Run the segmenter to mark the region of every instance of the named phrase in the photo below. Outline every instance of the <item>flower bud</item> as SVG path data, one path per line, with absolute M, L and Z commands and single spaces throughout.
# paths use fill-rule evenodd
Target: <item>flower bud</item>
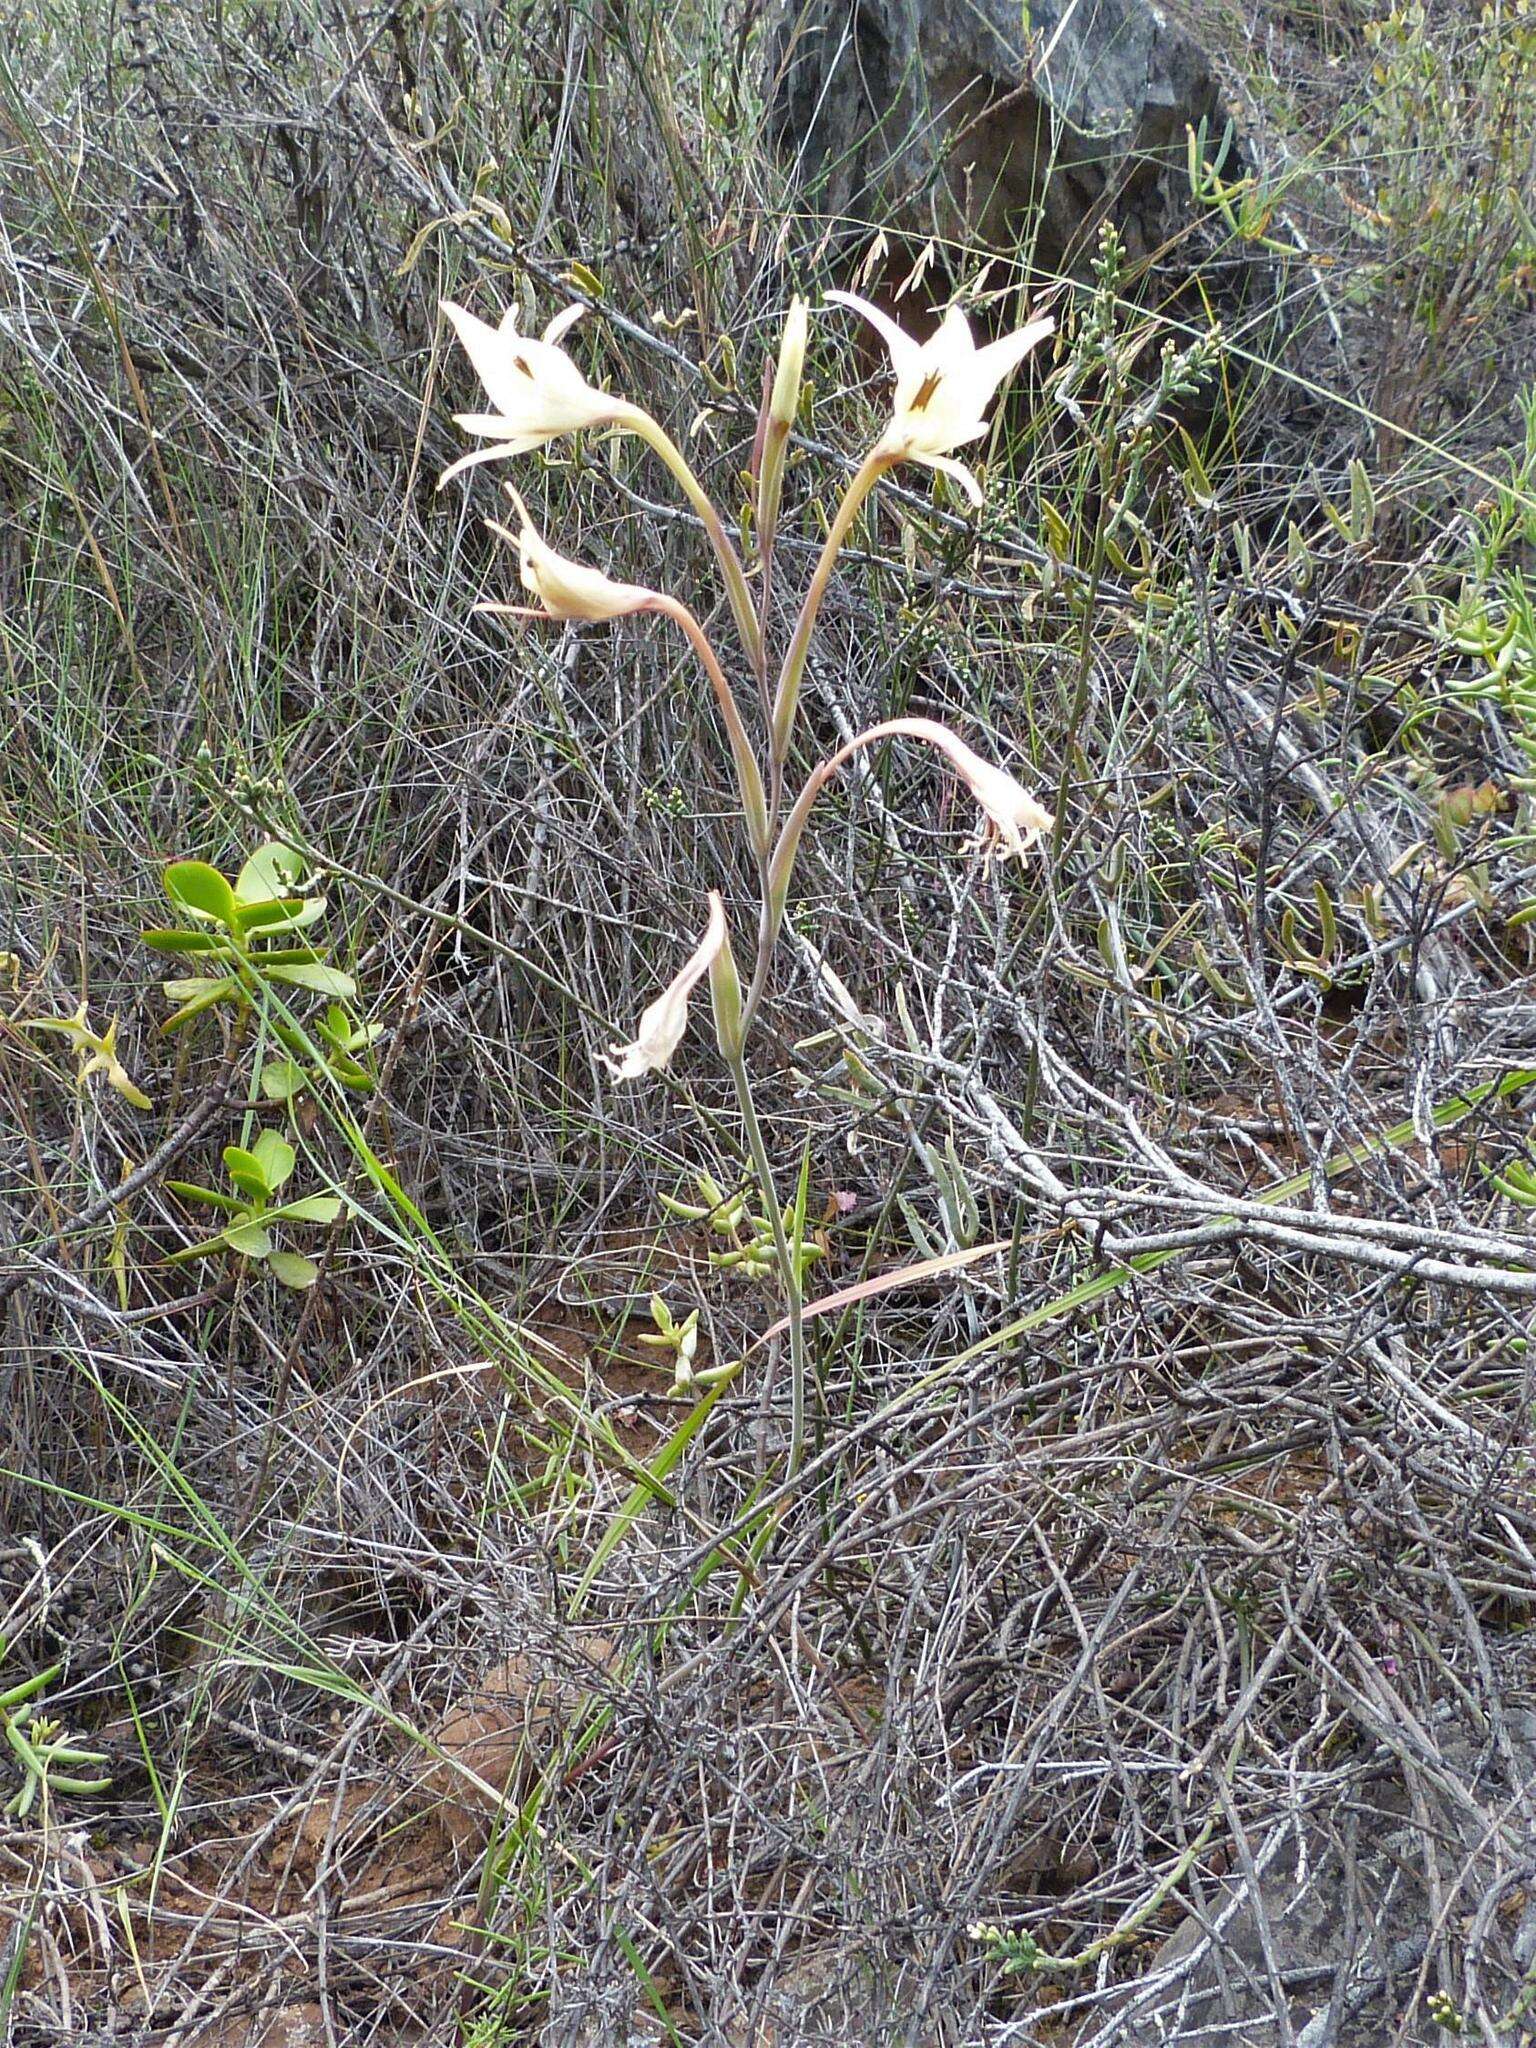
M 789 436 L 797 414 L 804 366 L 808 326 L 807 303 L 797 295 L 792 299 L 783 332 L 774 380 L 766 405 L 756 512 L 759 549 L 765 557 L 771 553 L 778 520 Z
M 712 958 L 708 969 L 710 993 L 717 1039 L 722 1055 L 733 1062 L 740 1057 L 744 1037 L 742 1025 L 743 999 L 741 986 L 727 931 Z

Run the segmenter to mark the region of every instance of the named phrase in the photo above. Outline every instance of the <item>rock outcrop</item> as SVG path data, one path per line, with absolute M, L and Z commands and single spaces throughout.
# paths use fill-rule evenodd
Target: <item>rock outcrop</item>
M 1009 250 L 1025 244 L 1044 265 L 1074 264 L 1091 250 L 1100 218 L 1114 217 L 1134 258 L 1156 250 L 1189 214 L 1186 128 L 1205 121 L 1214 149 L 1227 126 L 1207 53 L 1170 10 L 1149 0 L 854 0 L 786 0 L 768 42 L 770 133 L 818 210 L 860 227 L 885 226 L 909 235 L 970 236 Z

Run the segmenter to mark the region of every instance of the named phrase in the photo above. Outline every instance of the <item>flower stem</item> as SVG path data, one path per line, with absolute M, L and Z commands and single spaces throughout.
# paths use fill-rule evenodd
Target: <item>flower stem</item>
M 713 646 L 691 609 L 668 593 L 656 593 L 648 608 L 669 617 L 689 639 L 714 690 L 730 748 L 749 834 L 760 871 L 765 868 L 769 836 L 769 816 L 762 777 L 737 705 Z
M 814 626 L 837 557 L 862 506 L 882 474 L 894 465 L 893 457 L 877 444 L 854 475 L 835 515 L 808 588 L 782 668 L 774 701 L 771 735 L 772 758 L 779 763 L 786 758 Z
M 788 1239 L 781 1208 L 775 1190 L 763 1132 L 757 1115 L 743 1056 L 738 1052 L 728 1062 L 761 1195 L 768 1214 L 787 1312 L 791 1376 L 791 1430 L 785 1473 L 787 1483 L 796 1479 L 804 1455 L 807 1375 L 801 1278 L 798 1261 Z
M 734 619 L 755 676 L 761 679 L 765 670 L 764 644 L 757 614 L 739 557 L 719 514 L 679 448 L 656 420 L 638 406 L 627 412 L 622 423 L 648 444 L 670 470 L 702 523 L 714 549 L 722 571 Z

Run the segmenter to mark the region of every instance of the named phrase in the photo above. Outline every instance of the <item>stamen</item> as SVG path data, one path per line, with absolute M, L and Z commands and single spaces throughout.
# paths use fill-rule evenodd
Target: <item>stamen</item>
M 910 409 L 914 411 L 924 410 L 942 381 L 942 373 L 934 370 L 924 381 L 913 398 Z

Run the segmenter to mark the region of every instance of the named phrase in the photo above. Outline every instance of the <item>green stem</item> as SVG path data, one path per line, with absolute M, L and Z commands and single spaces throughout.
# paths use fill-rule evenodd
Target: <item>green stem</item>
M 894 459 L 877 444 L 857 470 L 835 515 L 805 597 L 779 679 L 772 717 L 771 750 L 775 763 L 786 758 L 814 626 L 837 557 L 862 506 L 882 474 L 894 465 Z
M 669 617 L 689 639 L 712 685 L 725 728 L 735 768 L 742 804 L 759 869 L 763 871 L 768 849 L 769 815 L 761 773 L 728 682 L 709 639 L 693 612 L 681 601 L 665 593 L 656 593 L 649 608 Z
M 898 719 L 880 722 L 844 744 L 811 771 L 779 833 L 767 868 L 754 976 L 743 1005 L 743 1031 L 749 1030 L 761 1000 L 782 922 L 799 843 L 816 800 L 828 781 L 854 753 L 887 737 L 910 733 L 909 721 Z
M 765 1140 L 755 1107 L 743 1057 L 739 1053 L 728 1061 L 762 1198 L 768 1213 L 786 1303 L 791 1365 L 791 1430 L 785 1475 L 786 1483 L 796 1479 L 804 1453 L 807 1375 L 802 1292 L 799 1267 L 788 1240 L 781 1209 L 774 1186 Z
M 639 407 L 627 410 L 621 423 L 646 442 L 668 467 L 700 519 L 716 553 L 722 571 L 735 622 L 755 676 L 761 678 L 765 672 L 764 644 L 759 622 L 739 556 L 716 509 L 682 453 L 658 422 Z

